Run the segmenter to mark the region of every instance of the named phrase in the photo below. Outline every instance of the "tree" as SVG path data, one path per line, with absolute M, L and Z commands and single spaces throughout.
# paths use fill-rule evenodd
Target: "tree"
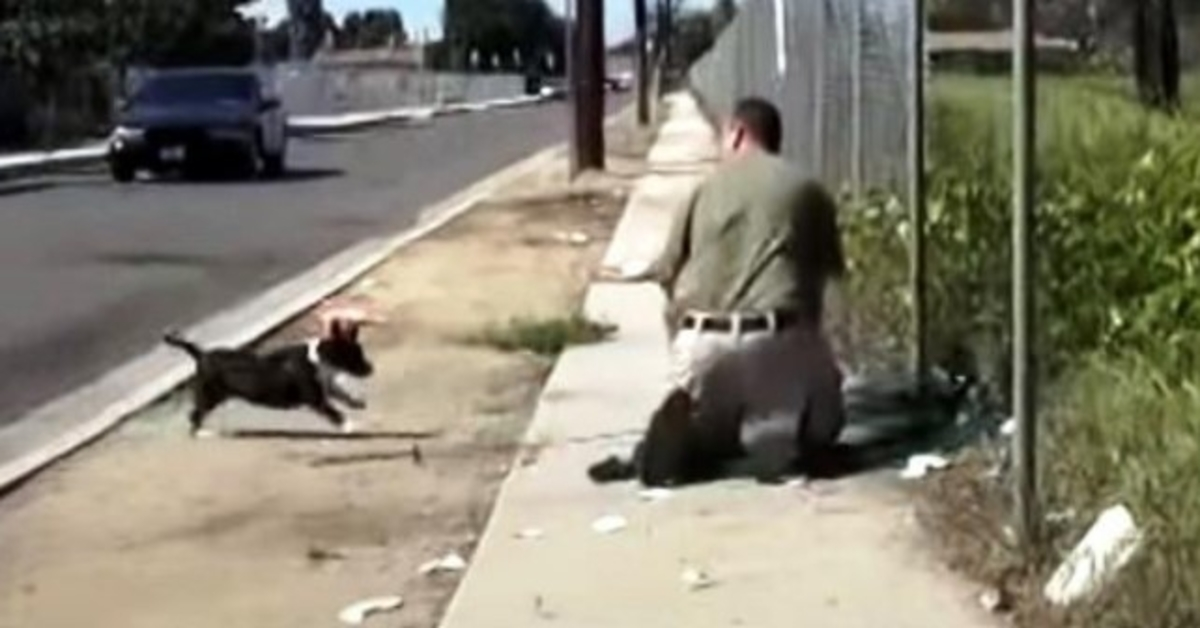
M 498 58 L 500 62 L 499 70 L 522 70 L 517 64 L 529 66 L 544 64 L 548 52 L 560 56 L 564 47 L 565 25 L 542 0 L 446 0 L 443 27 L 453 67 L 460 68 L 465 67 L 472 51 L 478 51 L 480 60 Z
M 361 31 L 355 46 L 361 48 L 377 48 L 393 44 L 400 45 L 407 43 L 407 35 L 401 14 L 393 9 L 374 9 L 366 11 L 362 19 Z
M 290 32 L 290 52 L 289 57 L 293 59 L 308 59 L 319 49 L 325 36 L 326 22 L 326 15 L 322 5 L 322 0 L 288 0 L 288 24 Z
M 737 6 L 735 0 L 718 0 L 715 5 L 712 12 L 713 30 L 718 37 L 722 33 L 727 26 L 732 23 L 737 14 Z

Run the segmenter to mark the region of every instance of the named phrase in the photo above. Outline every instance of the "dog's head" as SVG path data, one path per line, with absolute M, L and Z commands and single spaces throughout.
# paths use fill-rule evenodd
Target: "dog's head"
M 332 368 L 355 377 L 365 378 L 373 375 L 373 368 L 359 339 L 362 322 L 339 319 L 329 321 L 316 347 L 318 357 L 322 363 Z

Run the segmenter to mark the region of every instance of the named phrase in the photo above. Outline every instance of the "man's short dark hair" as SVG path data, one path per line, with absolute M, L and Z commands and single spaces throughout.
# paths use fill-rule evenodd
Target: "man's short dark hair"
M 735 107 L 732 118 L 746 128 L 764 149 L 772 153 L 777 153 L 781 150 L 782 140 L 782 124 L 780 112 L 773 104 L 763 98 L 751 97 L 740 100 Z

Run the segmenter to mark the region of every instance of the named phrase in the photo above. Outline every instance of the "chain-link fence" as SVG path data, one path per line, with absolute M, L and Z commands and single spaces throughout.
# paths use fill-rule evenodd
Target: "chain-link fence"
M 784 116 L 785 139 L 784 152 L 808 174 L 836 188 L 859 191 L 880 188 L 900 193 L 906 191 L 906 165 L 909 154 L 908 116 L 912 59 L 912 3 L 905 0 L 818 0 L 799 2 L 784 0 L 745 0 L 736 19 L 721 36 L 713 49 L 692 68 L 690 81 L 712 114 L 727 114 L 738 98 L 754 95 L 768 98 L 779 106 Z

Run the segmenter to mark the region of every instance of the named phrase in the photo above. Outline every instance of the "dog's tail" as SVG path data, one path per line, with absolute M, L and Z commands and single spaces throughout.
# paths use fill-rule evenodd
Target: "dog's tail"
M 198 345 L 185 339 L 181 334 L 175 331 L 170 331 L 163 336 L 163 342 L 168 345 L 182 350 L 195 360 L 199 360 L 203 356 L 204 352 Z
M 588 470 L 588 475 L 593 482 L 599 484 L 634 480 L 637 476 L 637 469 L 632 460 L 627 460 L 614 456 L 610 457 L 592 465 Z

